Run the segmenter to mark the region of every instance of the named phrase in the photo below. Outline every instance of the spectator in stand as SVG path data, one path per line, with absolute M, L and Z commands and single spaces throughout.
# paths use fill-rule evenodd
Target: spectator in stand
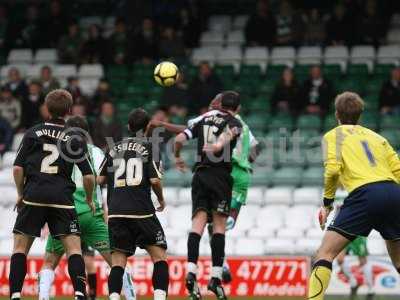
M 376 5 L 376 2 L 372 0 L 367 0 L 364 10 L 357 22 L 357 32 L 359 35 L 359 44 L 367 44 L 377 46 L 383 42 L 385 38 L 384 25 L 382 18 L 378 13 Z
M 185 57 L 185 50 L 183 42 L 180 36 L 179 37 L 173 27 L 169 26 L 164 29 L 159 44 L 160 57 L 163 58 L 174 58 L 175 60 L 182 59 Z
M 9 44 L 9 20 L 7 14 L 7 10 L 4 5 L 0 5 L 0 57 L 3 56 L 5 57 Z
M 122 128 L 121 124 L 118 119 L 115 115 L 115 110 L 114 106 L 112 102 L 104 102 L 101 106 L 100 115 L 97 119 L 93 125 L 92 135 L 94 144 L 102 149 L 106 149 L 110 141 L 114 142 L 118 141 L 122 139 Z M 106 140 L 106 138 L 110 138 L 113 140 Z
M 41 122 L 45 122 L 49 120 L 51 118 L 47 107 L 44 103 L 40 106 L 39 111 Z
M 219 78 L 213 71 L 210 65 L 206 62 L 202 62 L 198 68 L 199 72 L 190 85 L 189 90 L 189 97 L 190 101 L 188 107 L 191 115 L 196 115 L 200 113 L 204 113 L 208 108 L 210 101 L 214 98 L 216 94 L 220 93 L 223 88 L 222 84 Z
M 158 49 L 159 37 L 156 30 L 155 25 L 151 18 L 145 18 L 143 21 L 139 31 L 134 35 L 132 48 L 132 52 L 135 60 L 138 60 L 144 63 L 150 63 L 154 60 L 158 58 Z
M 276 35 L 276 21 L 270 9 L 269 4 L 267 0 L 259 0 L 257 3 L 257 10 L 255 14 L 251 16 L 247 22 L 245 29 L 246 42 L 248 46 L 271 46 L 275 43 Z
M 29 48 L 35 50 L 41 46 L 41 40 L 42 34 L 41 29 L 41 25 L 39 21 L 39 14 L 37 6 L 33 5 L 27 6 L 25 19 L 19 24 L 15 28 L 15 33 L 13 36 L 13 43 L 14 43 L 13 47 L 20 48 Z
M 0 116 L 0 170 L 1 168 L 1 159 L 5 153 L 6 152 L 11 148 L 13 140 L 13 130 L 10 125 L 8 121 L 4 118 Z
M 276 43 L 281 46 L 288 45 L 293 46 L 298 44 L 300 39 L 301 25 L 301 19 L 298 15 L 294 13 L 291 5 L 288 0 L 281 1 L 279 12 L 276 17 Z
M 300 95 L 301 89 L 297 81 L 291 68 L 286 68 L 283 72 L 281 78 L 275 87 L 272 97 L 271 102 L 271 108 L 273 113 L 295 113 L 296 104 L 298 100 Z
M 161 102 L 168 108 L 168 113 L 173 117 L 180 118 L 182 119 L 186 117 L 187 113 L 188 100 L 189 100 L 188 86 L 185 80 L 185 76 L 183 72 L 181 72 L 177 80 L 176 84 L 169 88 L 163 89 L 163 93 L 161 98 Z
M 54 0 L 50 2 L 50 7 L 49 11 L 44 14 L 45 18 L 43 19 L 42 26 L 42 31 L 43 37 L 42 37 L 45 42 L 45 47 L 52 48 L 56 48 L 60 37 L 67 33 L 67 24 L 69 23 L 68 18 L 65 12 L 63 12 L 60 1 L 58 0 Z
M 310 70 L 310 78 L 305 81 L 302 89 L 299 106 L 298 112 L 303 112 L 311 114 L 317 114 L 322 115 L 328 111 L 329 107 L 333 100 L 334 92 L 331 83 L 323 77 L 323 75 L 320 66 L 313 66 Z
M 60 85 L 57 79 L 53 77 L 51 67 L 47 66 L 43 66 L 41 69 L 40 77 L 38 80 L 40 83 L 42 87 L 42 93 L 45 95 L 51 91 L 55 89 L 61 88 L 60 87 Z
M 8 74 L 8 80 L 6 84 L 7 88 L 10 89 L 13 95 L 22 99 L 26 97 L 28 93 L 28 88 L 26 83 L 21 77 L 21 75 L 19 69 L 15 67 L 13 67 L 9 69 Z
M 322 46 L 326 38 L 325 27 L 325 19 L 318 10 L 314 8 L 309 11 L 308 13 L 303 15 L 304 27 L 304 31 L 303 44 L 308 45 L 313 45 Z
M 92 110 L 89 112 L 96 114 L 96 116 L 99 112 L 100 107 L 101 103 L 109 101 L 111 101 L 112 97 L 111 87 L 109 83 L 105 78 L 101 79 L 97 87 L 91 100 L 91 106 Z
M 182 32 L 183 40 L 184 44 L 186 48 L 194 48 L 198 46 L 202 28 L 201 22 L 196 9 L 188 10 L 190 9 L 182 9 L 180 12 L 180 27 Z
M 11 90 L 8 86 L 1 87 L 0 108 L 0 114 L 3 118 L 7 120 L 14 131 L 14 132 L 20 129 L 22 124 L 22 107 L 21 103 L 13 94 Z
M 128 35 L 125 22 L 121 19 L 116 19 L 114 30 L 109 40 L 109 45 L 111 45 L 111 55 L 113 63 L 118 64 L 123 64 L 127 62 L 128 44 Z
M 73 104 L 71 111 L 71 115 L 75 116 L 79 116 L 86 117 L 86 106 L 82 104 Z
M 80 60 L 80 53 L 83 42 L 79 30 L 78 23 L 74 22 L 69 24 L 68 30 L 68 34 L 61 37 L 58 46 L 58 53 L 59 61 L 64 64 L 78 64 Z
M 87 64 L 97 64 L 95 63 L 105 64 L 107 61 L 107 44 L 105 40 L 102 36 L 100 29 L 98 25 L 91 25 L 88 30 L 88 37 L 82 46 L 81 53 L 81 59 L 82 63 Z
M 66 90 L 70 92 L 73 98 L 74 102 L 79 102 L 83 95 L 80 88 L 78 78 L 72 76 L 67 79 L 67 85 L 65 88 Z
M 31 127 L 40 121 L 40 107 L 44 102 L 44 97 L 42 93 L 42 88 L 40 82 L 32 81 L 29 85 L 29 91 L 28 96 L 24 99 L 22 103 L 23 121 L 23 128 L 29 128 Z
M 398 67 L 392 70 L 390 80 L 383 83 L 380 93 L 379 100 L 380 113 L 385 114 L 395 113 L 400 114 L 400 68 Z
M 346 7 L 342 4 L 337 4 L 334 9 L 334 13 L 327 23 L 326 27 L 327 39 L 327 45 L 342 45 L 351 44 L 352 40 L 351 39 L 353 35 L 352 29 L 354 28 L 354 23 L 353 18 L 346 13 Z

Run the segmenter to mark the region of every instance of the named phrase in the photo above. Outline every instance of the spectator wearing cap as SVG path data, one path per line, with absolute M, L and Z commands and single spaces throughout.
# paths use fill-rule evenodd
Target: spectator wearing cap
M 1 90 L 0 101 L 0 114 L 10 125 L 14 131 L 20 130 L 22 123 L 22 107 L 21 103 L 13 94 L 11 90 L 8 86 L 4 86 Z
M 28 92 L 28 88 L 26 83 L 21 77 L 21 75 L 19 69 L 13 67 L 9 69 L 8 74 L 8 78 L 6 83 L 6 87 L 10 90 L 15 97 L 18 97 L 22 99 L 26 97 Z
M 57 79 L 53 77 L 52 73 L 52 69 L 48 66 L 44 66 L 41 68 L 40 77 L 38 80 L 40 83 L 42 87 L 42 93 L 45 95 L 51 91 L 55 89 L 61 88 L 60 87 L 60 85 Z
M 116 142 L 122 139 L 122 125 L 118 120 L 115 114 L 115 109 L 113 103 L 107 101 L 102 103 L 99 116 L 96 120 L 93 125 L 92 136 L 94 144 L 100 148 L 105 149 L 109 146 L 108 143 L 110 141 Z
M 379 100 L 380 112 L 383 114 L 400 113 L 400 68 L 395 68 L 391 71 L 391 75 L 389 80 L 383 83 L 380 93 Z
M 72 76 L 67 78 L 67 85 L 65 88 L 67 91 L 71 93 L 74 102 L 79 102 L 83 95 L 82 93 L 79 85 L 79 81 L 77 77 Z

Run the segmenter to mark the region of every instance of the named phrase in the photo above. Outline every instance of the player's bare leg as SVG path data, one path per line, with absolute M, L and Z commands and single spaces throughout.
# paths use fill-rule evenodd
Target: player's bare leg
M 50 295 L 51 287 L 54 281 L 55 276 L 54 271 L 56 267 L 57 267 L 62 256 L 56 253 L 49 252 L 45 252 L 44 262 L 41 270 L 39 274 L 39 300 L 50 300 Z
M 152 277 L 152 281 L 154 292 L 154 300 L 164 300 L 167 298 L 169 281 L 169 272 L 168 267 L 166 250 L 160 247 L 152 245 L 153 246 L 147 246 L 146 249 L 150 256 L 154 265 L 153 273 Z
M 393 265 L 396 269 L 399 274 L 400 274 L 400 240 L 397 240 L 393 241 L 386 241 L 386 246 Z
M 350 241 L 342 235 L 334 231 L 327 231 L 324 236 L 322 243 L 315 256 L 315 261 L 311 275 L 309 280 L 308 299 L 319 300 L 323 300 L 325 291 L 329 284 L 331 274 L 332 266 L 332 262 L 336 257 L 346 246 Z
M 119 300 L 122 288 L 123 282 L 123 276 L 127 261 L 127 257 L 126 253 L 120 251 L 114 250 L 111 255 L 112 259 L 112 267 L 109 276 L 108 280 L 109 296 L 110 300 Z
M 374 288 L 374 284 L 372 266 L 369 262 L 367 257 L 366 256 L 363 256 L 359 257 L 359 265 L 361 269 L 362 269 L 366 284 L 368 289 L 366 298 L 367 300 L 371 300 L 373 299 L 375 295 Z
M 123 284 L 122 289 L 123 289 L 126 300 L 136 300 L 136 295 L 134 285 L 131 277 L 131 273 L 128 267 L 125 267 L 125 270 L 123 276 Z M 112 267 L 112 256 L 110 252 L 100 252 L 100 254 L 110 267 Z
M 23 283 L 26 275 L 27 269 L 27 255 L 31 247 L 34 240 L 34 237 L 22 234 L 14 234 L 14 240 L 13 253 L 11 257 L 9 277 L 10 293 L 10 299 L 20 299 Z
M 213 234 L 211 242 L 212 260 L 212 266 L 211 277 L 210 281 L 208 285 L 208 289 L 214 293 L 217 297 L 217 299 L 226 299 L 225 293 L 222 284 L 222 278 L 223 266 L 225 255 L 225 236 L 227 216 L 213 211 Z
M 187 246 L 188 248 L 188 272 L 186 278 L 186 286 L 189 292 L 190 298 L 193 300 L 201 299 L 201 294 L 197 282 L 197 265 L 199 254 L 199 247 L 200 241 L 207 223 L 208 217 L 206 211 L 201 210 L 196 212 L 192 219 L 192 225 L 191 232 L 189 233 Z
M 59 236 L 65 250 L 68 260 L 68 270 L 75 292 L 75 298 L 82 299 L 86 299 L 86 277 L 85 266 L 81 250 L 81 238 L 77 235 L 72 234 L 70 235 Z

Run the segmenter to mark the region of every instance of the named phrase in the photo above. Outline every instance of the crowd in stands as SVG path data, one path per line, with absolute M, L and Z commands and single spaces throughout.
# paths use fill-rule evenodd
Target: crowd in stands
M 148 3 L 139 9 L 134 19 L 119 13 L 107 31 L 102 23 L 89 25 L 84 31 L 78 19 L 71 17 L 65 3 L 58 0 L 48 2 L 34 1 L 24 6 L 24 11 L 12 9 L 14 1 L 0 3 L 0 56 L 5 57 L 10 50 L 17 48 L 29 48 L 34 51 L 39 48 L 57 48 L 59 64 L 85 64 L 99 63 L 106 66 L 141 64 L 153 64 L 163 58 L 172 58 L 178 62 L 186 63 L 191 49 L 198 46 L 201 33 L 205 30 L 206 19 L 201 1 L 153 1 L 154 8 Z M 264 46 L 341 45 L 366 44 L 376 46 L 382 43 L 388 27 L 388 10 L 383 1 L 369 0 L 364 1 L 350 0 L 339 1 L 328 10 L 317 7 L 302 7 L 298 1 L 277 1 L 259 0 L 253 2 L 255 6 L 254 13 L 249 16 L 244 27 L 246 46 Z M 95 144 L 103 148 L 106 146 L 106 135 L 118 140 L 125 132 L 118 115 L 113 87 L 108 78 L 100 81 L 94 93 L 89 96 L 80 89 L 79 77 L 69 77 L 65 86 L 53 74 L 52 66 L 43 66 L 38 78 L 26 80 L 17 68 L 11 68 L 6 79 L 1 87 L 0 102 L 0 155 L 10 148 L 13 134 L 22 132 L 38 122 L 48 118 L 48 113 L 43 105 L 45 95 L 51 90 L 61 87 L 71 92 L 74 98 L 73 114 L 88 116 L 93 129 L 92 135 Z M 319 66 L 312 66 L 309 71 L 309 78 L 299 83 L 290 67 L 284 70 L 274 89 L 270 101 L 272 113 L 284 112 L 295 116 L 302 113 L 324 116 L 332 104 L 336 88 L 324 75 Z M 195 74 L 191 76 L 183 71 L 176 85 L 163 91 L 160 100 L 164 108 L 156 112 L 155 117 L 163 120 L 173 117 L 185 118 L 205 111 L 211 99 L 224 88 L 223 80 L 208 62 L 200 63 Z M 380 109 L 383 114 L 400 112 L 400 68 L 394 68 L 389 80 L 383 84 L 380 95 Z M 120 11 L 137 6 L 140 1 L 121 1 Z

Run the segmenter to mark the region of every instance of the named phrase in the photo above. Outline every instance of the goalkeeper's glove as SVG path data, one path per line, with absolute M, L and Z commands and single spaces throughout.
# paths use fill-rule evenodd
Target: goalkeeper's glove
M 320 226 L 321 230 L 324 230 L 329 215 L 333 209 L 333 207 L 332 205 L 334 201 L 334 199 L 330 199 L 324 198 L 324 205 L 320 208 L 318 216 Z

